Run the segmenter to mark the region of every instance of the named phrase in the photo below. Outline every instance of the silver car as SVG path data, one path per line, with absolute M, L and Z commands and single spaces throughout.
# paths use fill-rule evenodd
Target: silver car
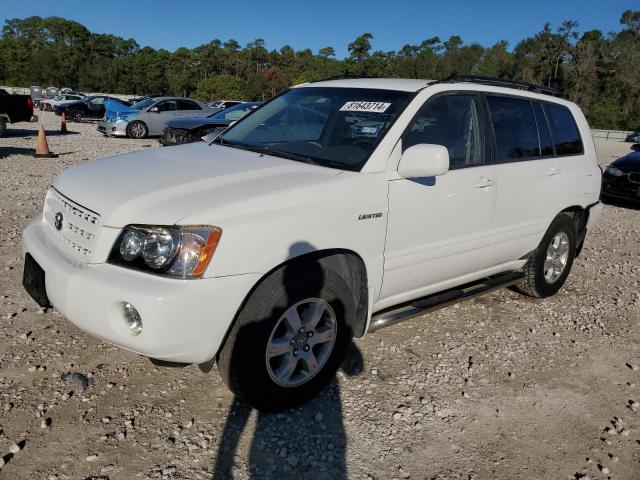
M 97 130 L 109 136 L 118 136 L 141 139 L 150 136 L 161 135 L 169 120 L 182 117 L 204 117 L 216 111 L 204 103 L 191 99 L 179 97 L 158 97 L 143 100 L 121 111 L 115 111 L 107 110 L 103 119 L 98 125 Z

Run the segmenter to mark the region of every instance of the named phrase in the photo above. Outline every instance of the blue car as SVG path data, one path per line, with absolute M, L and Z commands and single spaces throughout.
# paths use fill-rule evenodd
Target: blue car
M 244 102 L 213 114 L 207 117 L 201 118 L 180 118 L 169 121 L 162 135 L 159 140 L 160 144 L 164 146 L 176 145 L 195 142 L 200 140 L 205 136 L 217 130 L 222 131 L 231 124 L 240 119 L 260 106 L 262 102 Z

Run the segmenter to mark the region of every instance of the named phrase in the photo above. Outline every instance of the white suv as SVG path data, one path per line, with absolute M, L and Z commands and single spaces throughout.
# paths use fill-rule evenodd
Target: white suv
M 25 287 L 41 306 L 52 305 L 81 329 L 131 351 L 160 360 L 210 366 L 214 360 L 230 388 L 263 410 L 295 405 L 313 396 L 334 376 L 352 339 L 382 327 L 498 287 L 509 286 L 534 297 L 549 297 L 561 288 L 588 232 L 599 217 L 601 175 L 588 125 L 577 105 L 545 93 L 542 88 L 516 82 L 462 77 L 445 81 L 386 79 L 355 79 L 318 82 L 289 89 L 246 116 L 211 143 L 200 142 L 167 149 L 150 150 L 94 161 L 65 170 L 48 190 L 43 212 L 24 230 Z

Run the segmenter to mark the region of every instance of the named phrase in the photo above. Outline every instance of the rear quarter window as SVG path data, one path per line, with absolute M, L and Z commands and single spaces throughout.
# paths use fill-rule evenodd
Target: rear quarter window
M 544 103 L 543 108 L 546 114 L 550 126 L 552 138 L 555 146 L 556 155 L 561 156 L 582 154 L 584 151 L 581 137 L 574 118 L 570 111 L 567 107 L 560 105 L 548 103 Z

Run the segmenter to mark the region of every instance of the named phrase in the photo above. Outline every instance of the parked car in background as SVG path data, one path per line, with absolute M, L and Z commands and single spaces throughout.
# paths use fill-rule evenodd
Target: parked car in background
M 77 95 L 81 97 L 86 97 L 87 95 L 83 93 L 79 92 L 67 87 L 60 89 L 60 94 L 68 94 Z
M 19 95 L 4 93 L 0 93 L 0 137 L 6 136 L 7 132 L 7 125 L 12 123 L 32 121 L 36 121 L 38 117 L 33 115 L 34 103 L 30 95 Z
M 83 97 L 73 94 L 61 94 L 57 95 L 50 99 L 42 100 L 39 103 L 39 107 L 41 110 L 52 111 L 54 107 L 61 104 L 74 102 L 82 99 Z
M 199 117 L 192 118 L 192 117 L 172 119 L 168 123 L 159 140 L 161 145 L 166 146 L 195 142 L 200 140 L 205 136 L 217 130 L 221 132 L 232 123 L 242 118 L 260 106 L 262 102 L 245 102 L 228 108 L 203 118 Z
M 239 104 L 243 103 L 242 101 L 228 100 L 217 100 L 219 101 L 215 101 L 208 103 L 211 108 L 222 110 Z
M 41 87 L 37 86 L 31 86 L 30 89 L 30 95 L 33 101 L 36 102 L 40 100 L 43 97 L 44 93 Z
M 152 93 L 154 94 L 150 94 L 137 97 L 131 98 L 126 101 L 128 101 L 132 104 L 134 104 L 146 99 L 151 98 L 156 98 L 161 97 L 166 95 L 162 94 Z
M 613 162 L 604 170 L 602 188 L 602 195 L 605 199 L 610 198 L 640 202 L 640 151 L 633 151 Z
M 287 408 L 310 399 L 332 380 L 355 337 L 506 286 L 537 299 L 552 296 L 562 288 L 585 241 L 600 216 L 601 173 L 588 124 L 578 105 L 553 95 L 546 87 L 502 80 L 460 77 L 446 81 L 371 79 L 334 80 L 300 85 L 285 91 L 230 127 L 211 144 L 197 142 L 175 148 L 145 150 L 77 165 L 59 174 L 46 194 L 42 212 L 23 230 L 24 286 L 41 307 L 54 306 L 69 320 L 92 335 L 131 351 L 169 362 L 199 363 L 208 371 L 214 360 L 228 387 L 255 407 L 267 410 Z M 428 318 L 406 330 L 428 337 L 437 319 Z M 552 310 L 562 297 L 544 307 Z
M 203 117 L 212 113 L 212 109 L 207 105 L 196 100 L 180 97 L 160 97 L 156 98 L 148 98 L 133 105 L 130 109 L 116 112 L 108 112 L 98 125 L 97 130 L 107 135 L 134 138 L 145 138 L 150 135 L 152 136 L 161 135 L 170 120 L 181 117 Z
M 627 142 L 640 143 L 640 132 L 634 132 L 632 133 L 626 137 L 625 141 Z
M 84 119 L 99 119 L 103 117 L 105 113 L 104 101 L 108 99 L 118 102 L 124 105 L 130 105 L 128 102 L 112 97 L 104 95 L 97 95 L 83 98 L 74 102 L 55 105 L 54 108 L 56 115 L 60 115 L 64 112 L 66 112 L 66 117 L 71 121 L 80 121 Z

